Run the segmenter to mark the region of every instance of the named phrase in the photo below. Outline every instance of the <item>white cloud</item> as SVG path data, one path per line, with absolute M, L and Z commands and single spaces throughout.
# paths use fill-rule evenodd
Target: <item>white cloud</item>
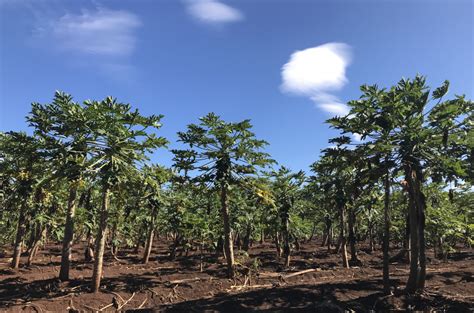
M 319 108 L 334 115 L 346 115 L 349 111 L 348 107 L 335 96 L 329 93 L 340 89 L 347 83 L 346 72 L 346 67 L 351 63 L 351 48 L 347 44 L 341 43 L 328 43 L 322 45 L 295 52 L 291 55 L 290 60 L 282 68 L 282 82 L 281 89 L 285 92 L 306 96 L 313 100 Z
M 131 57 L 136 48 L 136 31 L 143 24 L 138 16 L 128 11 L 122 10 L 113 10 L 98 6 L 89 10 L 82 10 L 78 13 L 57 14 L 62 9 L 56 7 L 52 9 L 39 6 L 39 1 L 29 8 L 35 21 L 33 32 L 32 44 L 48 51 L 52 50 L 62 54 L 61 61 L 76 68 L 93 68 L 95 72 L 113 80 L 128 83 L 138 72 L 131 62 Z
M 349 111 L 348 107 L 344 104 L 335 102 L 336 103 L 321 103 L 317 104 L 317 106 L 325 111 L 334 115 L 343 116 L 348 115 Z
M 186 0 L 187 12 L 193 17 L 199 21 L 208 24 L 214 25 L 227 23 L 240 21 L 244 19 L 242 12 L 236 9 L 217 0 Z
M 325 93 L 319 92 L 317 94 L 310 97 L 315 103 L 317 107 L 331 114 L 336 115 L 346 115 L 349 113 L 349 109 L 347 105 L 341 102 L 339 98 L 333 95 Z
M 135 29 L 141 26 L 141 21 L 137 16 L 130 12 L 119 10 L 110 10 L 102 8 L 98 8 L 92 11 L 83 10 L 81 14 L 73 14 L 69 13 L 64 15 L 58 19 L 50 21 L 38 27 L 36 32 L 42 37 L 48 37 L 53 40 L 56 46 L 61 50 L 75 53 L 79 53 L 91 55 L 121 57 L 129 56 L 133 53 L 136 44 Z

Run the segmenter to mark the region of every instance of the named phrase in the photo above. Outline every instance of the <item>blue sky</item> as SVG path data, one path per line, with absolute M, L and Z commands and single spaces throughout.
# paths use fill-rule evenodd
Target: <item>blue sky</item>
M 366 83 L 390 86 L 402 77 L 411 77 L 418 73 L 427 75 L 429 84 L 435 87 L 446 79 L 451 81 L 451 94 L 465 94 L 472 99 L 474 83 L 474 9 L 472 0 L 424 1 L 356 1 L 242 0 L 238 1 L 216 0 L 120 1 L 0 0 L 0 130 L 26 130 L 25 116 L 29 111 L 31 102 L 49 103 L 56 89 L 71 93 L 77 101 L 102 98 L 111 95 L 138 108 L 145 114 L 165 114 L 161 134 L 171 141 L 171 147 L 176 147 L 176 133 L 212 110 L 230 122 L 250 118 L 258 137 L 271 143 L 268 150 L 277 161 L 295 170 L 305 169 L 318 158 L 320 150 L 328 146 L 327 140 L 336 134 L 323 123 L 328 117 L 345 112 L 344 103 L 359 96 L 359 85 Z M 170 154 L 159 150 L 153 158 L 157 162 L 170 165 Z

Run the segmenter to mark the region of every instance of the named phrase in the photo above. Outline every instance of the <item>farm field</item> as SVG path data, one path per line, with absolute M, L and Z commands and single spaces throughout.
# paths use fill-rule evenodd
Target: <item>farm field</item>
M 223 312 L 370 312 L 474 312 L 474 44 L 474 1 L 378 0 L 158 0 L 0 0 L 0 312 Z
M 300 251 L 295 251 L 290 267 L 284 270 L 281 262 L 276 261 L 274 245 L 270 243 L 256 243 L 250 249 L 248 257 L 241 257 L 245 263 L 257 259 L 261 262 L 256 272 L 251 272 L 251 281 L 244 287 L 244 278 L 242 272 L 233 280 L 226 278 L 225 262 L 222 257 L 216 262 L 214 254 L 204 254 L 202 272 L 200 270 L 200 255 L 195 251 L 189 252 L 188 256 L 177 254 L 175 262 L 169 259 L 169 242 L 158 238 L 149 263 L 145 265 L 141 264 L 141 252 L 138 256 L 129 250 L 120 251 L 116 260 L 111 254 L 105 254 L 104 271 L 101 293 L 89 293 L 90 278 L 92 274 L 92 263 L 83 263 L 83 244 L 75 244 L 69 282 L 62 282 L 57 279 L 60 259 L 60 245 L 47 244 L 30 267 L 22 267 L 15 271 L 6 266 L 7 258 L 0 258 L 0 311 L 13 312 L 45 312 L 50 311 L 91 312 L 106 307 L 105 311 L 113 311 L 122 305 L 122 310 L 141 312 L 246 312 L 251 311 L 284 312 L 342 312 L 349 309 L 358 312 L 393 310 L 437 310 L 444 312 L 467 312 L 474 306 L 474 255 L 473 250 L 460 249 L 458 253 L 452 253 L 445 262 L 433 259 L 428 252 L 427 280 L 425 293 L 420 297 L 407 298 L 402 292 L 408 275 L 408 264 L 397 262 L 391 263 L 391 281 L 396 289 L 393 296 L 388 297 L 379 292 L 382 288 L 381 256 L 380 249 L 371 254 L 367 253 L 368 247 L 362 245 L 359 257 L 364 266 L 347 268 L 341 268 L 339 255 L 327 252 L 327 247 L 320 247 L 320 239 L 302 244 Z M 286 275 L 310 269 L 315 271 L 283 279 Z

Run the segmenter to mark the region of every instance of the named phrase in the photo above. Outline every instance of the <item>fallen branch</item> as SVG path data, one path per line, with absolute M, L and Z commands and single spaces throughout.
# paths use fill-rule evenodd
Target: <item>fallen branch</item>
M 282 276 L 282 278 L 283 280 L 296 276 L 302 275 L 308 273 L 319 271 L 321 270 L 318 268 L 315 269 L 309 269 L 297 272 Z
M 211 280 L 214 278 L 212 277 L 196 277 L 194 278 L 190 278 L 178 280 L 174 280 L 166 282 L 166 284 L 172 284 L 170 285 L 177 284 L 192 282 L 206 280 Z
M 120 306 L 117 308 L 117 311 L 120 311 L 122 307 L 123 308 L 128 302 L 130 302 L 135 295 L 135 292 L 133 292 L 132 296 L 127 300 Z
M 266 288 L 270 288 L 276 286 L 273 284 L 262 284 L 260 285 L 247 285 L 235 286 L 235 285 L 230 287 L 231 289 L 227 291 L 239 291 L 245 289 L 253 289 Z
M 101 312 L 106 309 L 114 305 L 114 302 L 110 303 L 110 304 L 105 306 L 100 309 L 99 308 L 99 312 Z
M 146 297 L 143 302 L 142 302 L 138 308 L 139 309 L 140 309 L 144 306 L 148 299 L 148 297 Z

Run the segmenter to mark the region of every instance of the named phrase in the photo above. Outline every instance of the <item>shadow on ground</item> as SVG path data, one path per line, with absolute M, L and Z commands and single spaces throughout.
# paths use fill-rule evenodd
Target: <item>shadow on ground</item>
M 402 312 L 411 310 L 431 312 L 435 309 L 439 312 L 471 312 L 468 304 L 447 299 L 441 296 L 425 296 L 409 297 L 402 294 L 385 298 L 380 292 L 380 280 L 365 280 L 348 283 L 339 283 L 319 285 L 300 285 L 267 289 L 262 289 L 236 294 L 229 294 L 221 293 L 211 298 L 188 301 L 175 304 L 164 305 L 157 308 L 137 310 L 129 312 L 237 312 L 329 312 L 388 312 L 398 311 Z

